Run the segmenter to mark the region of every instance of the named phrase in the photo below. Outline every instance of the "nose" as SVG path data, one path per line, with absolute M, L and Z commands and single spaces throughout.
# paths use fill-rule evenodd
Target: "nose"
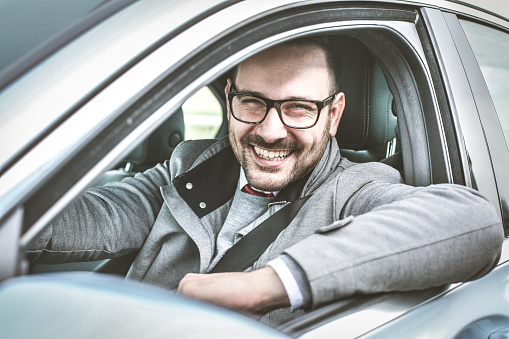
M 271 143 L 276 141 L 282 139 L 286 138 L 287 134 L 287 128 L 282 122 L 275 107 L 272 107 L 269 111 L 263 122 L 257 126 L 257 134 L 261 136 L 266 142 Z

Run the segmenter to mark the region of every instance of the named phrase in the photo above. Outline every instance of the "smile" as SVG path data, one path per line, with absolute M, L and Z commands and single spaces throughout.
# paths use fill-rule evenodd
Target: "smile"
M 253 148 L 256 154 L 262 158 L 266 160 L 273 161 L 280 161 L 285 159 L 291 152 L 290 150 L 268 151 L 270 150 L 263 149 L 257 146 L 253 146 Z

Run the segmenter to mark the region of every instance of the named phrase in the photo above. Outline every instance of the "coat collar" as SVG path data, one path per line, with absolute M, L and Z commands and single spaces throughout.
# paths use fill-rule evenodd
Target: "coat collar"
M 330 137 L 327 146 L 321 158 L 309 176 L 309 177 L 302 189 L 301 196 L 302 197 L 312 194 L 328 180 L 331 178 L 331 174 L 340 166 L 341 159 L 340 150 L 336 140 L 336 138 Z
M 240 171 L 240 165 L 235 157 L 231 147 L 226 147 L 217 152 L 214 156 L 209 157 L 195 165 L 188 171 L 177 177 L 172 181 L 179 194 L 191 208 L 198 217 L 201 218 L 229 201 L 232 197 L 237 187 Z

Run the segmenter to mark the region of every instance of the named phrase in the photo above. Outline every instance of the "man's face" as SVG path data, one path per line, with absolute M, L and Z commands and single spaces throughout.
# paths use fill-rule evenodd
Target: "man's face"
M 257 125 L 248 124 L 238 121 L 229 115 L 229 137 L 235 154 L 243 168 L 249 183 L 256 188 L 268 191 L 280 190 L 301 178 L 312 170 L 322 156 L 330 136 L 334 136 L 344 107 L 344 96 L 341 92 L 334 99 L 331 105 L 322 109 L 317 125 L 308 129 L 294 129 L 283 125 L 275 108 L 271 109 L 263 122 Z M 282 45 L 265 51 L 239 64 L 235 81 L 235 91 L 253 94 L 275 100 L 296 99 L 323 100 L 331 95 L 330 83 L 325 54 L 321 49 L 311 46 L 286 46 Z M 227 94 L 230 90 L 232 84 L 230 79 L 225 89 Z

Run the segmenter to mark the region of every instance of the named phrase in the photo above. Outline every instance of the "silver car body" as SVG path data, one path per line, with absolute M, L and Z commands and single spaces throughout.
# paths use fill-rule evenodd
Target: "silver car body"
M 434 87 L 431 72 L 414 23 L 398 21 L 360 20 L 328 21 L 297 27 L 263 37 L 254 43 L 230 53 L 225 58 L 209 60 L 201 73 L 178 73 L 181 86 L 172 94 L 171 81 L 163 81 L 167 75 L 194 60 L 203 60 L 202 52 L 235 30 L 270 14 L 308 6 L 348 3 L 341 1 L 296 1 L 292 0 L 224 1 L 182 1 L 136 1 L 79 35 L 0 89 L 0 250 L 0 280 L 23 274 L 26 266 L 20 251 L 65 207 L 146 137 L 192 94 L 245 58 L 269 46 L 303 34 L 348 31 L 363 28 L 373 28 L 395 32 L 405 41 L 419 60 L 430 87 Z M 493 331 L 509 326 L 509 243 L 506 239 L 499 266 L 487 276 L 476 281 L 434 290 L 354 298 L 327 306 L 303 322 L 296 321 L 281 328 L 285 332 L 305 338 L 342 337 L 404 337 L 451 338 L 467 327 L 492 315 L 496 325 Z M 461 93 L 472 90 L 459 52 L 438 50 L 439 60 L 458 134 L 471 136 L 459 141 L 463 168 L 470 168 L 478 179 L 476 187 L 497 206 L 502 206 L 509 193 L 504 193 L 498 188 L 505 184 L 497 174 L 505 170 L 493 165 L 491 145 L 501 131 L 487 135 L 479 121 L 477 102 L 471 97 L 461 100 Z M 377 5 L 398 4 L 422 6 L 432 40 L 441 49 L 454 48 L 455 41 L 449 31 L 450 17 L 459 14 L 509 31 L 509 8 L 494 0 L 480 3 L 442 0 L 416 1 L 371 1 L 364 2 Z M 105 154 L 95 163 L 90 165 L 50 204 L 30 214 L 33 218 L 27 218 L 27 202 L 31 202 L 32 194 L 46 185 L 51 177 L 87 146 L 90 152 L 90 142 L 104 133 L 106 127 L 121 120 L 128 131 L 120 141 L 99 150 Z M 156 86 L 160 94 L 169 96 L 161 105 L 156 99 L 142 101 Z M 442 145 L 446 144 L 446 134 L 439 130 Z M 453 181 L 452 169 L 447 168 L 449 182 Z M 324 314 L 324 321 L 315 320 Z M 470 176 L 465 174 L 468 186 Z

